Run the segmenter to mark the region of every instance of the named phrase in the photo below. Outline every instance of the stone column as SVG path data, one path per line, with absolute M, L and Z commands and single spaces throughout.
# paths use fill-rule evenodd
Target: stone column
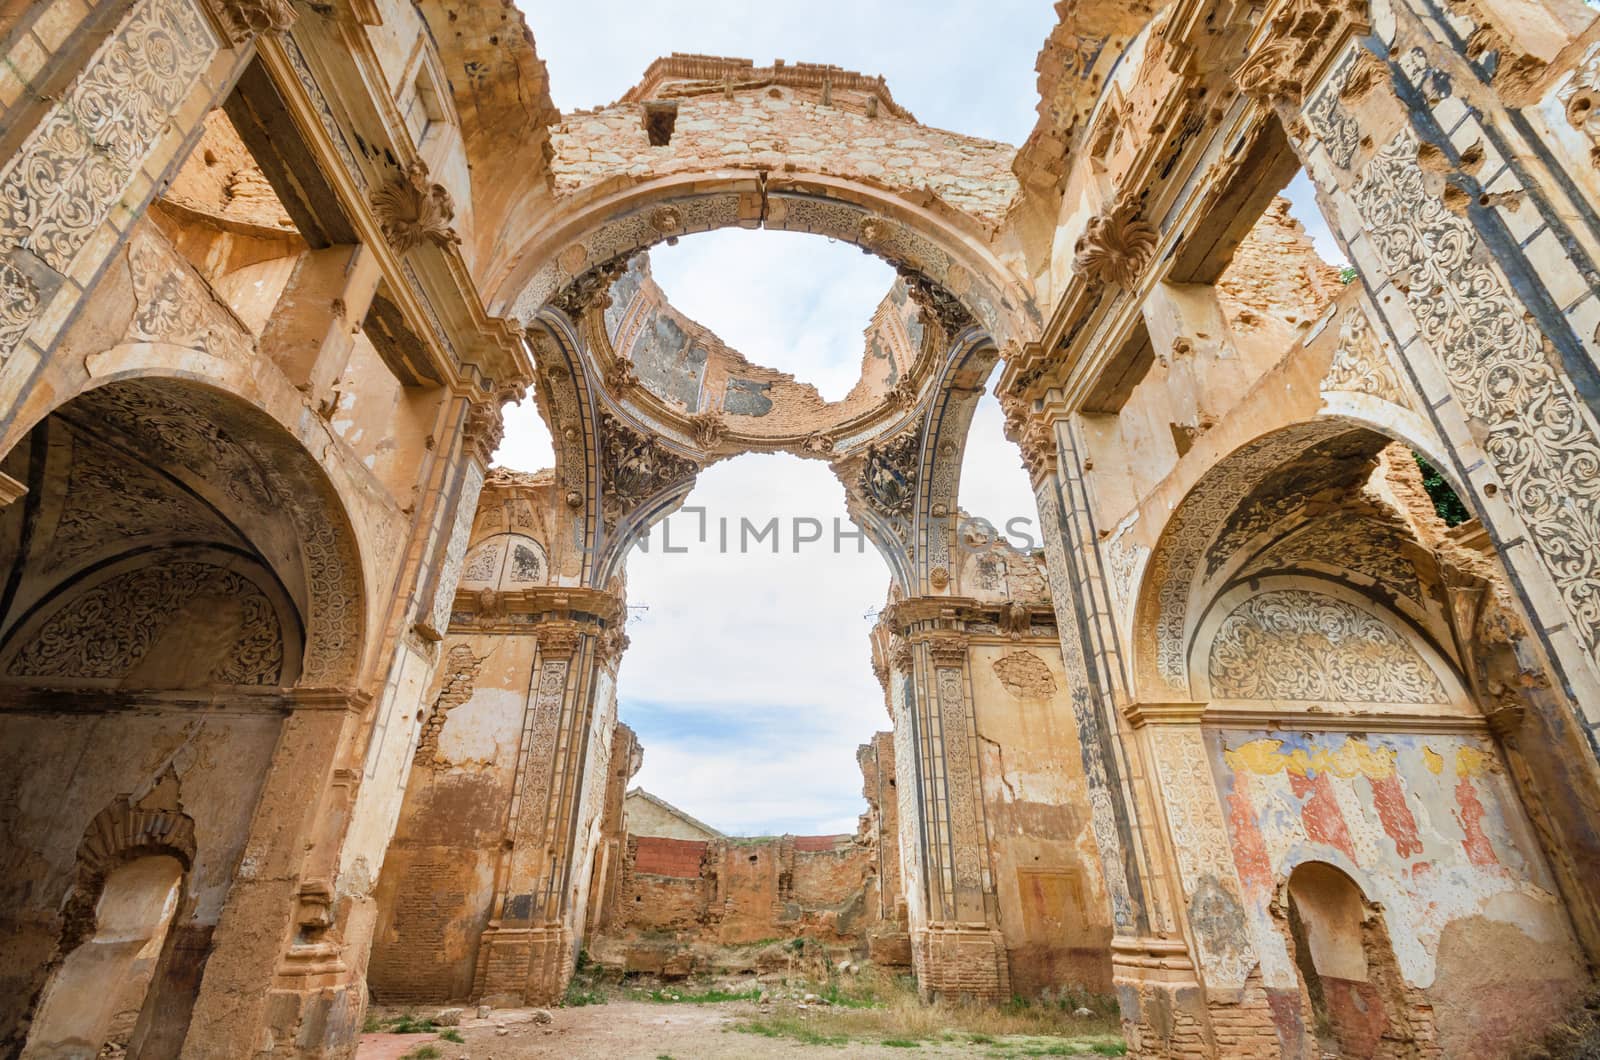
M 1368 11 L 1366 4 L 1282 5 L 1254 32 L 1248 61 L 1234 74 L 1241 87 L 1282 120 L 1335 235 L 1345 248 L 1448 451 L 1447 472 L 1483 521 L 1508 569 L 1533 633 L 1568 696 L 1580 705 L 1592 752 L 1600 711 L 1600 374 L 1600 224 L 1595 218 L 1600 185 L 1586 156 L 1600 132 L 1594 114 L 1595 48 L 1576 72 L 1547 78 L 1542 57 L 1523 50 L 1545 5 L 1529 4 L 1515 25 L 1487 22 L 1492 5 L 1443 5 L 1405 0 Z
M 218 924 L 181 1056 L 342 1056 L 358 1032 L 364 1007 L 364 985 L 345 960 L 343 941 L 333 927 L 333 894 L 328 870 L 348 820 L 350 793 L 359 775 L 359 749 L 370 700 L 354 691 L 301 689 L 293 694 L 253 819 L 250 837 Z
M 1034 485 L 1063 657 L 1090 796 L 1090 819 L 1110 900 L 1115 935 L 1112 942 L 1113 976 L 1131 1049 L 1139 1055 L 1166 1056 L 1204 1051 L 1211 1041 L 1205 1001 L 1173 891 L 1163 826 L 1151 789 L 1145 753 L 1122 711 L 1130 704 L 1115 626 L 1075 431 L 1054 390 L 1046 400 L 1024 404 L 1014 397 L 1007 401 L 1008 434 L 1019 443 Z
M 896 766 L 902 800 L 911 797 L 911 807 L 901 806 L 901 821 L 919 821 L 914 880 L 905 883 L 921 892 L 909 901 L 913 967 L 924 997 L 972 997 L 999 1001 L 1010 996 L 1009 966 L 999 924 L 980 780 L 971 684 L 967 670 L 968 640 L 955 601 L 950 598 L 919 598 L 897 603 L 886 618 L 906 646 L 894 663 L 892 678 L 901 684 L 896 704 Z
M 583 900 L 589 882 L 583 868 L 589 864 L 598 832 L 594 827 L 610 771 L 606 747 L 598 734 L 615 722 L 615 670 L 627 640 L 620 634 L 621 602 L 611 598 L 609 607 L 590 602 L 548 616 L 534 626 L 538 650 L 529 684 L 515 776 L 490 923 L 480 939 L 473 996 L 498 1004 L 553 1004 L 560 999 L 571 976 L 582 929 Z

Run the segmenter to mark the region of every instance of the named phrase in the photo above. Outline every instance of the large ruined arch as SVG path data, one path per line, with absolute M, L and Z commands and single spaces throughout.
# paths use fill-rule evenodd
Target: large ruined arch
M 1026 287 L 992 253 L 978 223 L 916 203 L 909 194 L 893 194 L 870 184 L 821 175 L 741 173 L 711 167 L 638 183 L 618 192 L 606 184 L 573 197 L 530 234 L 517 264 L 490 301 L 491 308 L 525 320 L 589 272 L 681 236 L 735 226 L 810 233 L 853 244 L 960 301 L 999 343 L 1026 341 L 1039 326 L 1038 312 Z

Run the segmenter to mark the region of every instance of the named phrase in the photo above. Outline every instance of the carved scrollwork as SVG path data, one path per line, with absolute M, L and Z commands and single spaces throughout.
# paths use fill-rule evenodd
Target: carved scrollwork
M 231 34 L 236 44 L 255 36 L 284 33 L 290 30 L 297 20 L 298 12 L 291 0 L 222 0 L 221 6 Z
M 426 243 L 445 248 L 459 244 L 461 240 L 452 227 L 455 211 L 453 197 L 443 185 L 430 180 L 428 166 L 420 160 L 414 160 L 406 166 L 403 175 L 390 181 L 372 194 L 371 200 L 386 239 L 398 254 Z
M 1222 621 L 1210 651 L 1209 668 L 1212 696 L 1229 699 L 1437 704 L 1449 701 L 1445 689 L 1416 649 L 1384 621 L 1343 601 L 1307 590 L 1285 589 L 1259 593 L 1240 604 Z
M 1368 27 L 1367 4 L 1364 0 L 1288 0 L 1270 17 L 1270 35 L 1267 42 L 1236 70 L 1234 79 L 1244 93 L 1269 104 L 1279 102 L 1297 107 L 1304 97 L 1308 81 L 1315 73 L 1318 62 L 1330 48 L 1337 46 L 1351 33 L 1364 33 Z
M 918 306 L 924 328 L 937 327 L 949 341 L 974 324 L 974 318 L 959 298 L 944 287 L 934 282 L 918 271 L 907 266 L 901 266 L 897 271 L 905 282 L 910 298 Z
M 1143 204 L 1129 197 L 1120 197 L 1091 219 L 1075 244 L 1074 271 L 1092 284 L 1107 284 L 1130 289 L 1148 265 L 1155 251 L 1158 234 L 1156 227 L 1138 218 Z
M 652 498 L 693 478 L 699 472 L 699 465 L 690 459 L 674 454 L 624 424 L 609 413 L 601 413 L 599 461 L 602 481 L 603 515 L 607 525 L 611 525 Z
M 1338 345 L 1328 373 L 1321 386 L 1322 392 L 1339 391 L 1363 393 L 1403 406 L 1407 404 L 1406 392 L 1372 330 L 1365 314 L 1358 306 L 1345 311 L 1341 321 Z

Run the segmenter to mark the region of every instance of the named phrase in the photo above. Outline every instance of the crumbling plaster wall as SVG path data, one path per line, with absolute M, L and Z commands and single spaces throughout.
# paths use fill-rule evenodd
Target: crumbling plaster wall
M 130 709 L 116 714 L 48 716 L 11 710 L 0 712 L 0 737 L 9 747 L 30 748 L 30 767 L 8 771 L 0 781 L 0 861 L 4 866 L 0 907 L 0 1014 L 19 1017 L 42 986 L 63 931 L 63 902 L 73 885 L 78 856 L 91 821 L 122 795 L 137 805 L 168 775 L 176 779 L 180 810 L 195 820 L 195 859 L 184 879 L 183 897 L 172 924 L 175 965 L 164 973 L 180 982 L 197 978 L 240 861 L 281 722 L 274 714 L 201 715 L 182 709 Z M 0 1050 L 17 1041 L 20 1025 L 0 1026 Z
M 1057 646 L 1032 640 L 1024 643 L 974 643 L 969 655 L 989 847 L 1014 993 L 1032 997 L 1044 989 L 1071 986 L 1104 992 L 1110 989 L 1109 945 L 1112 933 L 1094 838 L 1088 826 L 1088 792 L 1082 771 L 1082 753 L 1067 697 L 1069 690 Z
M 1294 1000 L 1279 1011 L 1299 1012 L 1299 988 L 1283 925 L 1280 885 L 1297 863 L 1318 860 L 1336 866 L 1357 882 L 1367 900 L 1381 905 L 1400 973 L 1430 1003 L 1445 1056 L 1486 1058 L 1506 1055 L 1529 1032 L 1557 1016 L 1587 981 L 1587 969 L 1542 854 L 1496 749 L 1481 736 L 1313 733 L 1297 735 L 1228 729 L 1207 733 L 1205 754 L 1225 816 L 1233 865 L 1244 888 L 1243 935 L 1230 944 L 1254 951 L 1269 996 L 1278 991 Z M 1287 1049 L 1296 1030 L 1286 1016 L 1278 1024 Z
M 398 827 L 388 849 L 375 896 L 380 910 L 367 982 L 379 1002 L 466 1000 L 471 993 L 479 939 L 490 917 L 497 868 L 515 774 L 529 674 L 533 671 L 536 649 L 533 639 L 484 634 L 448 638 L 434 683 L 424 702 L 431 703 L 410 771 Z

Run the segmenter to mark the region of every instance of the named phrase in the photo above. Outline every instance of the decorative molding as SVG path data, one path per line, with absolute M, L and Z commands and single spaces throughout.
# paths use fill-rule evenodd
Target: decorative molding
M 587 312 L 597 309 L 602 311 L 611 305 L 610 291 L 617 280 L 627 271 L 632 256 L 623 254 L 592 267 L 578 275 L 552 298 L 550 304 L 564 313 L 574 321 L 581 319 Z
M 371 202 L 386 239 L 397 254 L 402 254 L 427 242 L 444 249 L 462 242 L 451 224 L 456 213 L 453 196 L 443 185 L 430 180 L 428 167 L 419 158 L 408 163 L 403 174 L 393 179 L 372 193 Z
M 110 40 L 96 51 L 66 93 L 47 98 L 53 105 L 0 172 L 0 365 L 13 352 L 45 310 L 59 274 L 66 275 L 136 177 L 154 145 L 197 84 L 219 45 L 200 10 L 189 0 L 139 0 Z
M 1559 360 L 1505 278 L 1480 256 L 1476 230 L 1428 191 L 1418 159 L 1419 142 L 1409 127 L 1383 147 L 1353 191 L 1353 203 L 1364 221 L 1378 260 L 1404 296 L 1422 338 L 1432 349 L 1465 415 L 1485 428 L 1480 444 L 1514 511 L 1525 526 L 1571 620 L 1572 631 L 1593 659 L 1600 645 L 1600 550 L 1593 546 L 1600 534 L 1600 447 L 1594 423 L 1566 377 L 1554 367 Z
M 1224 618 L 1211 645 L 1208 664 L 1211 698 L 1310 702 L 1442 704 L 1450 702 L 1446 690 L 1416 648 L 1385 621 L 1342 600 L 1301 589 L 1277 589 L 1250 596 Z
M 1327 375 L 1321 385 L 1321 392 L 1338 391 L 1364 393 L 1403 407 L 1409 407 L 1408 396 L 1360 306 L 1353 306 L 1341 316 L 1338 344 Z

